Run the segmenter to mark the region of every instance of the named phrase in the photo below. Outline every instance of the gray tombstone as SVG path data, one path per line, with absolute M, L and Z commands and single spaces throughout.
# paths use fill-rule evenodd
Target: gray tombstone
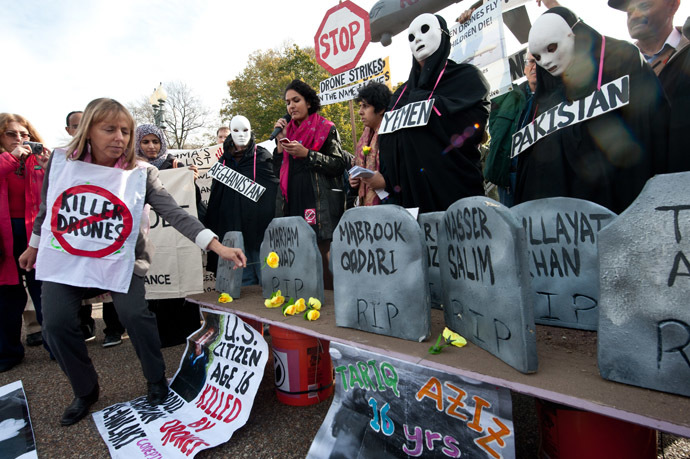
M 525 230 L 529 250 L 528 258 L 536 323 L 554 326 L 596 331 L 598 322 L 599 276 L 597 241 L 598 231 L 610 223 L 617 215 L 611 211 L 593 202 L 573 198 L 557 197 L 531 201 L 515 206 L 511 210 Z
M 351 208 L 342 216 L 334 234 L 331 249 L 334 274 L 334 297 L 336 317 L 336 325 L 420 342 L 430 337 L 430 299 L 426 265 L 426 255 L 421 228 L 409 212 L 398 205 Z
M 323 267 L 321 255 L 317 245 L 316 232 L 300 217 L 283 217 L 273 219 L 265 231 L 260 250 L 260 259 L 262 263 L 270 252 L 277 252 L 280 262 L 277 268 L 264 267 L 261 276 L 263 294 L 264 298 L 268 298 L 278 289 L 286 299 L 290 297 L 296 299 L 314 297 L 319 299 L 323 304 L 324 300 Z
M 437 237 L 439 228 L 445 212 L 431 212 L 418 215 L 418 223 L 422 229 L 426 246 L 429 285 L 430 289 L 431 307 L 437 309 L 442 309 L 443 297 L 443 292 L 441 282 L 438 246 L 438 241 Z
M 687 192 L 690 187 L 690 172 L 655 176 L 649 180 L 636 200 L 607 227 L 599 233 L 599 248 L 601 279 L 600 308 L 598 340 L 598 364 L 602 377 L 624 383 L 682 395 L 690 396 L 690 247 L 690 197 Z
M 447 326 L 478 346 L 486 350 L 523 373 L 535 372 L 537 368 L 536 335 L 530 291 L 530 284 L 526 242 L 524 229 L 508 208 L 489 198 L 477 196 L 458 200 L 447 210 L 439 230 L 439 244 L 441 276 L 444 293 L 444 315 Z
M 243 273 L 243 268 L 233 269 L 234 263 L 218 257 L 218 264 L 217 268 L 215 289 L 219 292 L 227 293 L 233 298 L 240 298 Z M 240 248 L 244 251 L 244 242 L 242 233 L 237 231 L 229 231 L 225 233 L 222 244 L 229 247 Z

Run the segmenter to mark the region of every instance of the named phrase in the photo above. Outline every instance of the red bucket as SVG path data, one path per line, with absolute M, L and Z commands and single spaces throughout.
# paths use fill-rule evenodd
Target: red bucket
M 269 331 L 272 341 L 276 389 L 276 394 L 279 401 L 286 404 L 296 406 L 305 406 L 315 404 L 330 397 L 334 389 L 334 381 L 332 364 L 329 353 L 329 342 L 271 325 Z
M 657 441 L 656 430 L 602 415 L 572 408 L 535 398 L 539 420 L 541 437 L 539 459 L 604 459 L 619 458 L 656 459 Z

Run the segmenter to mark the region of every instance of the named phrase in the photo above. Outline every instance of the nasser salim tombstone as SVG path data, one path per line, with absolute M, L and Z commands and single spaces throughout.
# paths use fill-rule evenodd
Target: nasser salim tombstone
M 537 368 L 536 340 L 533 309 L 530 294 L 530 283 L 525 234 L 521 225 L 508 208 L 488 198 L 476 196 L 457 200 L 446 212 L 439 233 L 439 246 L 442 284 L 444 289 L 444 313 L 446 325 L 480 347 L 488 351 L 523 373 L 535 372 Z
M 419 224 L 422 229 L 426 246 L 429 285 L 430 291 L 431 307 L 438 309 L 442 309 L 443 297 L 443 292 L 441 282 L 438 246 L 438 230 L 445 212 L 431 212 L 418 215 L 418 220 Z
M 273 219 L 265 231 L 260 250 L 260 260 L 265 260 L 270 252 L 276 252 L 279 257 L 279 266 L 274 269 L 265 269 L 262 273 L 262 290 L 265 298 L 269 298 L 273 292 L 280 290 L 285 299 L 291 297 L 295 299 L 313 297 L 318 298 L 323 304 L 324 298 L 323 269 L 321 255 L 317 247 L 316 232 L 300 217 L 283 217 Z
M 430 310 L 425 248 L 421 229 L 409 212 L 399 206 L 388 205 L 372 207 L 361 207 L 348 210 L 341 218 L 333 237 L 331 252 L 333 266 L 336 325 L 421 342 L 430 336 Z
M 598 204 L 574 198 L 557 197 L 530 201 L 514 206 L 511 210 L 525 230 L 529 250 L 528 257 L 536 324 L 540 324 L 596 331 L 598 322 L 599 276 L 597 241 L 598 232 L 615 218 L 616 214 Z
M 601 375 L 606 379 L 682 395 L 690 396 L 690 309 L 687 304 L 690 293 L 690 197 L 687 192 L 690 187 L 690 172 L 656 176 L 648 181 L 638 198 L 613 222 L 599 233 L 599 247 L 601 282 L 598 346 L 598 362 Z
M 227 293 L 234 298 L 240 298 L 243 273 L 243 268 L 233 269 L 234 263 L 219 256 L 216 277 L 215 289 L 219 292 Z M 242 233 L 238 231 L 227 231 L 223 239 L 223 245 L 229 247 L 240 248 L 244 253 L 244 241 Z

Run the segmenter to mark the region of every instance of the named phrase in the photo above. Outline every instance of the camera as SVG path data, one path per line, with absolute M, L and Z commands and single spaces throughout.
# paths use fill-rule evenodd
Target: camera
M 24 141 L 23 144 L 26 145 L 30 146 L 31 150 L 31 154 L 40 155 L 42 155 L 43 151 L 43 146 L 41 143 L 37 142 L 28 141 Z

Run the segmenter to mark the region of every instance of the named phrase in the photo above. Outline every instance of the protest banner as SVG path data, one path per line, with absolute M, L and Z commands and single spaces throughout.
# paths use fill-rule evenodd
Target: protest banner
M 4 459 L 33 459 L 37 458 L 36 446 L 25 393 L 21 381 L 15 381 L 0 388 L 0 456 Z
M 372 82 L 376 82 L 387 85 L 392 90 L 389 61 L 389 57 L 385 58 L 380 58 L 324 80 L 320 82 L 320 92 L 318 95 L 322 105 L 327 105 L 356 99 L 360 89 Z
M 155 250 L 150 267 L 144 278 L 147 299 L 182 298 L 190 294 L 203 292 L 203 278 L 202 253 L 199 247 L 176 230 L 153 210 L 149 210 L 150 231 L 149 235 L 150 241 L 155 245 Z M 160 180 L 178 204 L 193 216 L 197 214 L 194 184 L 192 171 L 186 168 L 179 168 L 160 171 Z
M 241 194 L 252 201 L 257 202 L 266 190 L 266 188 L 235 170 L 225 166 L 217 161 L 207 172 L 208 176 Z
M 117 403 L 93 414 L 95 423 L 113 459 L 147 458 L 193 458 L 199 451 L 216 446 L 229 440 L 235 431 L 245 424 L 249 416 L 268 358 L 268 347 L 262 336 L 234 314 L 202 309 L 203 327 L 189 337 L 187 347 L 181 360 L 179 368 L 170 385 L 172 389 L 163 404 L 153 406 L 143 396 L 129 402 Z
M 433 99 L 413 102 L 395 110 L 385 112 L 378 133 L 379 135 L 391 133 L 400 129 L 424 126 L 427 124 L 430 118 L 435 99 Z
M 336 390 L 332 404 L 309 450 L 307 458 L 337 457 L 443 457 L 508 458 L 515 457 L 515 441 L 510 390 L 371 352 L 331 341 L 331 355 L 336 376 Z

